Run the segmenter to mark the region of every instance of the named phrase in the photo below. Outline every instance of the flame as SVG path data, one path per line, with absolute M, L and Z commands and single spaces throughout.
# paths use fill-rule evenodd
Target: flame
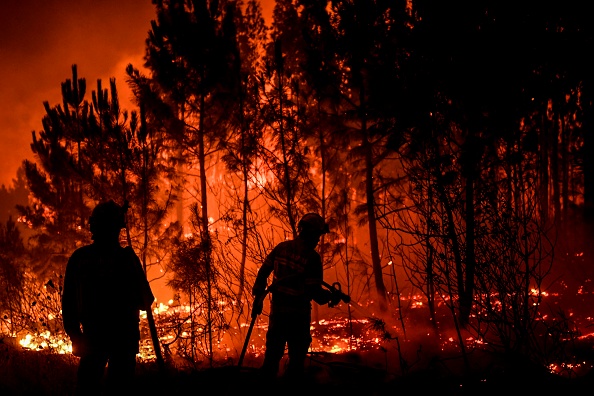
M 325 318 L 312 322 L 310 328 L 313 340 L 309 350 L 313 353 L 323 353 L 338 354 L 353 351 L 385 351 L 390 342 L 397 338 L 390 334 L 400 334 L 399 324 L 387 325 L 384 320 L 376 317 L 364 308 L 353 302 L 350 306 L 364 312 L 365 318 L 347 318 L 344 311 L 339 310 L 331 319 Z M 72 354 L 72 347 L 67 335 L 59 332 L 53 333 L 47 330 L 36 334 L 29 333 L 15 339 L 23 348 L 31 350 L 49 350 L 62 354 Z M 216 339 L 213 347 L 214 353 L 229 359 L 241 349 L 249 322 L 239 322 L 236 326 L 231 326 Z M 174 315 L 185 318 L 191 311 L 191 306 L 170 299 L 166 304 L 159 302 L 152 310 L 157 323 L 164 321 Z M 264 314 L 258 318 L 248 344 L 247 353 L 256 358 L 261 357 L 265 350 L 265 336 L 267 329 L 267 321 Z M 562 374 L 588 368 L 588 362 L 574 362 L 568 363 L 550 363 L 547 367 L 551 373 Z M 144 332 L 144 337 L 140 343 L 140 350 L 137 356 L 140 361 L 152 361 L 156 359 L 151 338 Z M 188 340 L 191 335 L 187 332 L 176 335 L 159 328 L 159 339 L 163 345 L 175 346 L 174 340 L 180 336 Z M 459 342 L 457 338 L 440 334 L 439 348 L 443 351 L 457 349 Z M 463 342 L 470 347 L 483 347 L 489 345 L 485 339 L 467 337 Z M 414 308 L 423 307 L 423 296 L 408 296 Z M 531 293 L 545 298 L 558 297 L 559 293 L 547 293 L 532 288 Z M 592 326 L 593 317 L 585 315 L 580 327 L 584 329 Z M 141 327 L 147 328 L 147 312 L 141 311 Z M 594 338 L 594 332 L 578 336 L 582 340 Z M 422 333 L 429 338 L 436 337 L 432 332 Z M 582 286 L 577 295 L 587 293 Z M 221 302 L 219 306 L 221 310 L 228 308 Z M 548 320 L 548 315 L 544 314 L 540 320 Z M 170 348 L 171 353 L 175 355 L 176 349 Z M 568 313 L 573 318 L 574 312 Z M 370 301 L 368 307 L 374 304 Z M 205 331 L 201 327 L 198 331 Z
M 19 343 L 24 349 L 37 350 L 49 349 L 60 354 L 65 354 L 72 353 L 72 347 L 70 341 L 65 339 L 65 336 L 53 335 L 48 331 L 44 331 L 37 335 L 30 334 L 26 334 L 23 338 L 19 340 Z

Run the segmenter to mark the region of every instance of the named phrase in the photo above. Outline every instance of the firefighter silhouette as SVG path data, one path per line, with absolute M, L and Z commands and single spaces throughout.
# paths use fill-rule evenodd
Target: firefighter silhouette
M 329 232 L 329 227 L 317 213 L 308 213 L 302 217 L 298 224 L 298 236 L 292 240 L 281 242 L 268 254 L 258 272 L 252 291 L 254 298 L 254 311 L 258 314 L 262 312 L 263 297 L 268 291 L 272 294 L 268 329 L 266 335 L 266 346 L 264 360 L 261 371 L 265 377 L 274 378 L 278 375 L 280 362 L 284 354 L 286 345 L 288 349 L 288 362 L 285 374 L 286 378 L 297 379 L 303 377 L 305 361 L 312 339 L 310 331 L 312 300 L 319 304 L 336 303 L 335 299 L 339 296 L 323 288 L 323 269 L 320 255 L 315 250 L 322 235 Z M 267 288 L 267 280 L 272 272 L 273 278 L 271 285 Z
M 97 204 L 89 220 L 93 242 L 74 251 L 67 263 L 62 300 L 63 326 L 72 343 L 72 353 L 80 358 L 77 373 L 77 385 L 76 394 L 85 395 L 100 393 L 105 386 L 110 394 L 124 392 L 132 385 L 136 366 L 136 356 L 139 351 L 140 330 L 139 328 L 140 310 L 150 310 L 154 297 L 138 257 L 130 246 L 123 248 L 118 240 L 121 229 L 126 227 L 125 220 L 125 209 L 112 200 Z M 104 373 L 107 365 L 107 373 L 104 381 Z

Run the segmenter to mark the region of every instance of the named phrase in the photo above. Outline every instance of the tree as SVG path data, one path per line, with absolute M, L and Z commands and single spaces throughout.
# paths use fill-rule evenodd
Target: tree
M 48 102 L 44 102 L 46 113 L 42 121 L 43 131 L 39 131 L 39 137 L 33 131 L 31 148 L 36 157 L 37 163 L 27 160 L 23 162 L 27 184 L 33 198 L 28 206 L 18 205 L 18 210 L 35 231 L 31 238 L 34 271 L 42 277 L 54 272 L 63 273 L 69 252 L 73 251 L 77 244 L 88 240 L 89 235 L 83 231 L 90 212 L 83 201 L 83 175 L 88 169 L 81 156 L 83 135 L 82 127 L 88 120 L 90 109 L 89 104 L 81 101 L 86 91 L 86 79 L 78 79 L 76 65 L 72 65 L 73 80 L 68 79 L 62 84 L 63 104 L 51 108 Z
M 0 327 L 3 331 L 7 330 L 10 335 L 15 336 L 19 330 L 20 318 L 22 314 L 22 306 L 24 301 L 25 287 L 25 248 L 18 228 L 15 222 L 9 217 L 6 223 L 0 223 Z
M 377 296 L 381 310 L 386 310 L 387 297 L 383 274 L 382 260 L 380 256 L 377 209 L 380 197 L 379 191 L 396 181 L 387 171 L 390 167 L 381 165 L 388 153 L 385 146 L 392 122 L 389 110 L 399 101 L 398 59 L 405 53 L 396 39 L 396 33 L 405 33 L 406 9 L 404 2 L 388 4 L 384 2 L 338 1 L 332 3 L 329 19 L 330 23 L 320 23 L 320 27 L 328 30 L 324 37 L 331 38 L 328 48 L 322 59 L 334 69 L 333 76 L 340 76 L 337 88 L 325 91 L 340 98 L 339 114 L 344 133 L 350 137 L 349 159 L 355 166 L 352 175 L 364 200 L 354 211 L 367 226 L 372 270 Z
M 6 217 L 7 218 L 0 219 L 0 221 L 7 221 L 9 216 L 13 216 L 19 212 L 16 209 L 18 205 L 25 205 L 28 200 L 28 191 L 26 186 L 26 182 L 24 169 L 21 165 L 17 170 L 16 177 L 12 180 L 12 184 L 8 186 L 2 185 L 0 187 L 0 207 Z
M 406 265 L 413 282 L 428 294 L 447 295 L 460 345 L 464 353 L 464 337 L 459 326 L 476 330 L 483 324 L 495 333 L 505 352 L 522 350 L 526 354 L 538 354 L 535 329 L 540 288 L 551 267 L 551 256 L 554 246 L 550 240 L 551 230 L 548 225 L 548 195 L 544 194 L 549 178 L 549 162 L 543 166 L 536 142 L 551 141 L 535 137 L 542 131 L 535 128 L 546 113 L 533 108 L 532 98 L 537 97 L 541 72 L 538 61 L 547 42 L 548 20 L 538 13 L 534 16 L 535 7 L 517 7 L 517 13 L 485 3 L 446 5 L 417 2 L 418 19 L 413 29 L 411 55 L 403 69 L 405 95 L 411 100 L 397 112 L 400 133 L 392 136 L 393 145 L 402 149 L 403 168 L 408 179 L 407 210 L 401 213 L 400 228 L 413 240 Z M 536 199 L 539 190 L 546 200 Z M 514 331 L 507 327 L 513 321 Z M 487 338 L 482 331 L 478 337 Z M 557 197 L 551 201 L 557 206 Z
M 233 73 L 234 59 L 237 54 L 234 44 L 235 36 L 226 27 L 232 26 L 233 11 L 225 2 L 199 0 L 188 2 L 182 0 L 156 1 L 157 20 L 153 21 L 147 44 L 146 65 L 151 71 L 151 86 L 171 109 L 179 128 L 168 131 L 178 140 L 187 163 L 198 167 L 198 187 L 200 216 L 197 230 L 203 242 L 198 245 L 207 250 L 201 264 L 206 266 L 207 281 L 207 309 L 210 317 L 215 304 L 210 293 L 212 287 L 210 275 L 213 263 L 209 215 L 207 169 L 213 164 L 211 155 L 217 150 L 218 143 L 226 139 L 226 110 L 230 103 L 235 74 Z M 211 359 L 212 355 L 212 331 L 209 330 Z M 208 320 L 209 329 L 213 321 Z
M 222 158 L 232 175 L 239 177 L 239 187 L 235 187 L 235 177 L 228 178 L 227 185 L 232 190 L 230 206 L 222 217 L 227 219 L 231 230 L 239 229 L 238 238 L 230 237 L 232 241 L 237 241 L 240 249 L 237 300 L 241 308 L 246 281 L 246 265 L 248 261 L 248 246 L 251 242 L 250 231 L 255 229 L 255 218 L 252 208 L 252 204 L 260 194 L 253 181 L 258 179 L 257 164 L 263 129 L 260 113 L 258 80 L 257 76 L 262 70 L 260 59 L 267 32 L 259 3 L 255 1 L 249 1 L 244 14 L 240 7 L 235 7 L 233 20 L 236 40 L 236 54 L 234 58 L 235 64 L 232 71 L 235 75 L 234 93 L 237 98 L 230 127 L 231 131 L 228 139 L 221 143 L 225 153 Z M 234 213 L 238 208 L 240 212 L 239 216 Z M 230 17 L 227 22 L 232 23 Z

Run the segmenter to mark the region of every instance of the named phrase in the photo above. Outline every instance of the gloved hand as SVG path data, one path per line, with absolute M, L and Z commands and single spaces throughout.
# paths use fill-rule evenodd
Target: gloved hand
M 259 295 L 256 295 L 253 304 L 251 315 L 252 317 L 256 317 L 257 315 L 261 314 L 263 310 L 264 300 L 265 294 L 263 293 Z
M 261 289 L 253 287 L 255 288 L 252 291 L 254 298 L 254 299 L 251 316 L 253 318 L 262 313 L 263 309 L 264 301 L 265 297 L 268 293 L 266 289 Z
M 87 354 L 88 352 L 88 344 L 84 335 L 82 334 L 78 336 L 71 337 L 72 347 L 72 353 L 74 356 L 81 357 Z
M 257 298 L 267 292 L 265 287 L 263 288 L 255 285 L 252 290 L 252 296 L 254 296 L 257 300 Z

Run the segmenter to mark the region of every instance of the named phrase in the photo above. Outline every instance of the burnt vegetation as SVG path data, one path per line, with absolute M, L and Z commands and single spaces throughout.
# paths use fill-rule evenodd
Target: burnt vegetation
M 315 307 L 317 349 L 311 352 L 311 378 L 324 392 L 341 387 L 361 394 L 419 387 L 481 392 L 528 378 L 548 390 L 591 381 L 593 276 L 592 228 L 594 200 L 592 65 L 593 31 L 589 8 L 577 1 L 540 2 L 332 0 L 277 0 L 271 23 L 267 25 L 256 0 L 154 0 L 155 16 L 149 27 L 143 68 L 130 64 L 126 70 L 136 109 L 121 109 L 115 79 L 105 88 L 100 80 L 90 93 L 75 64 L 61 87 L 63 103 L 45 105 L 41 131 L 33 131 L 31 147 L 36 161 L 24 161 L 17 185 L 29 189 L 29 202 L 17 206 L 19 217 L 0 224 L 0 367 L 15 375 L 3 378 L 0 390 L 17 391 L 23 368 L 45 359 L 71 373 L 74 358 L 66 352 L 69 341 L 61 326 L 60 299 L 66 260 L 75 248 L 89 241 L 88 220 L 93 204 L 104 199 L 130 203 L 125 243 L 133 245 L 151 282 L 174 290 L 175 298 L 153 314 L 165 367 L 155 368 L 149 329 L 145 328 L 139 377 L 146 391 L 189 385 L 239 375 L 237 386 L 261 386 L 245 372 L 259 364 L 257 336 L 241 371 L 236 365 L 250 320 L 251 287 L 262 258 L 275 244 L 296 234 L 296 221 L 306 212 L 317 211 L 332 225 L 319 245 L 327 283 L 339 282 L 352 301 L 337 308 Z M 38 381 L 29 382 L 30 392 L 63 394 L 44 367 Z M 31 350 L 20 350 L 24 338 L 40 340 Z M 340 345 L 321 340 L 335 333 Z M 2 186 L 2 198 L 16 192 Z

